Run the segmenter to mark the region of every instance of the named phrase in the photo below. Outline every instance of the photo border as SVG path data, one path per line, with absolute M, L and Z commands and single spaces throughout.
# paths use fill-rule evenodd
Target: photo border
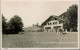
M 0 20 L 0 37 L 1 41 L 0 39 L 1 43 L 1 46 L 0 44 L 1 50 L 5 50 L 14 49 L 15 50 L 16 49 L 16 50 L 20 49 L 21 50 L 26 50 L 24 49 L 29 50 L 40 50 L 38 49 L 42 50 L 40 49 L 44 50 L 48 50 L 46 49 L 51 50 L 51 49 L 55 50 L 59 50 L 62 49 L 60 50 L 72 49 L 70 50 L 75 49 L 80 49 L 80 36 L 79 32 L 80 34 L 79 28 L 80 30 L 80 25 L 79 20 L 80 22 L 80 16 L 79 18 L 80 14 L 80 8 L 79 10 L 80 6 L 80 0 L 76 0 L 78 1 L 78 48 L 6 48 L 2 48 L 2 22 L 1 9 L 1 3 L 0 6 L 0 17 L 1 15 Z M 48 1 L 67 1 L 65 0 L 45 0 Z M 66 0 L 69 1 L 77 1 L 75 0 Z M 0 4 L 1 2 L 1 0 L 0 0 Z M 43 0 L 41 0 L 41 1 L 42 1 Z

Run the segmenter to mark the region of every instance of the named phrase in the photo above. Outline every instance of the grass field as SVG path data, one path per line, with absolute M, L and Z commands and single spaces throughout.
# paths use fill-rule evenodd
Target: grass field
M 2 38 L 2 47 L 5 48 L 77 48 L 78 46 L 78 33 L 76 32 L 68 33 L 64 35 L 59 34 L 51 32 L 24 32 L 24 34 L 15 34 L 11 35 L 13 34 L 7 35 L 3 35 Z

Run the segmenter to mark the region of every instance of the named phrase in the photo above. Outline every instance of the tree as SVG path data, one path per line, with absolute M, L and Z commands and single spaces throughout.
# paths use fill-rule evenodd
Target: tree
M 36 26 L 39 26 L 39 23 L 36 23 Z
M 70 30 L 71 28 L 73 32 L 74 31 L 77 31 L 77 26 L 78 18 L 77 20 L 78 15 L 77 12 L 78 6 L 75 4 L 71 6 L 70 5 L 69 9 L 66 9 L 68 10 L 59 16 L 64 16 L 63 20 L 64 18 L 64 26 L 63 27 Z
M 21 18 L 17 15 L 14 15 L 14 17 L 10 19 L 12 20 L 9 21 L 10 33 L 16 34 L 22 31 L 23 27 L 23 23 Z
M 78 18 L 77 20 L 78 16 L 78 12 L 77 14 L 78 10 L 77 12 L 78 7 L 75 3 L 74 5 L 70 6 L 68 10 L 67 11 L 68 18 L 70 22 L 69 26 L 70 24 L 70 28 L 74 29 L 73 30 L 73 31 L 77 31 L 77 26 Z
M 6 28 L 6 22 L 7 18 L 6 20 L 5 18 L 2 13 L 2 32 L 4 35 Z

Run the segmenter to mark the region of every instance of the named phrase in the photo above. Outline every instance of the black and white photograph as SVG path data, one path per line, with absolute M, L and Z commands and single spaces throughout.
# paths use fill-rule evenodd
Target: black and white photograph
M 79 36 L 78 32 L 79 34 L 78 25 L 78 0 L 71 1 L 71 0 L 70 1 L 68 0 L 69 1 L 65 0 L 67 1 L 61 0 L 57 1 L 55 0 L 49 0 L 51 1 L 47 0 L 1 0 L 1 8 L 2 24 L 2 48 L 77 48 L 79 47 L 78 34 Z

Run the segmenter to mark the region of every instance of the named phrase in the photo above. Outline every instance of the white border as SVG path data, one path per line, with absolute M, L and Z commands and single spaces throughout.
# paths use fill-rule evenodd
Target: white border
M 80 9 L 80 1 L 78 1 L 78 49 L 79 47 L 79 40 L 80 42 L 79 38 L 80 34 L 79 35 L 80 30 L 79 32 L 79 25 L 80 27 L 79 23 L 80 17 L 79 19 L 80 14 L 79 10 L 80 11 L 79 7 Z
M 78 49 L 80 47 L 79 44 L 80 39 L 79 41 L 80 34 L 79 33 L 80 33 L 79 28 L 80 30 L 80 26 L 79 23 L 80 25 L 79 20 L 80 20 L 79 15 L 80 17 L 80 11 L 79 13 L 80 9 L 79 10 L 80 6 L 80 0 L 78 1 Z
M 80 12 L 79 11 L 80 11 L 79 7 L 80 8 L 80 5 L 79 5 L 80 3 L 79 4 L 80 0 L 34 0 L 34 1 L 78 1 L 78 48 L 2 48 L 2 34 L 1 34 L 1 48 L 3 50 L 5 49 L 8 50 L 8 49 L 14 49 L 15 50 L 16 49 L 17 50 L 17 49 L 21 49 L 22 50 L 22 49 L 27 49 L 28 50 L 28 49 L 52 49 L 55 50 L 55 49 L 79 49 L 80 47 L 79 45 L 80 44 L 79 41 L 80 41 L 79 36 L 80 36 L 80 34 L 79 33 L 80 31 L 79 31 L 79 25 L 80 23 L 79 23 L 79 20 L 80 19 L 79 16 L 80 16 Z M 21 0 L 3 0 L 3 1 L 21 1 Z M 26 1 L 33 1 L 33 0 L 26 0 Z M 22 0 L 25 1 L 25 0 Z M 2 19 L 2 18 L 1 19 Z M 1 21 L 2 22 L 2 21 Z M 2 24 L 2 23 L 1 24 Z M 2 26 L 1 26 L 2 27 Z M 2 30 L 2 29 L 1 30 Z M 1 32 L 2 32 L 2 31 Z
M 20 2 L 25 1 L 80 1 L 78 0 L 2 0 L 5 1 L 22 1 Z
M 0 23 L 1 25 L 0 25 L 0 48 L 2 48 L 1 42 L 2 42 L 2 32 L 1 31 L 3 31 L 1 30 L 2 28 L 1 28 L 2 26 L 1 26 L 2 24 Z M 0 22 L 3 20 L 1 18 L 2 16 L 1 16 L 1 0 L 0 0 L 0 16 L 1 16 L 0 18 Z

